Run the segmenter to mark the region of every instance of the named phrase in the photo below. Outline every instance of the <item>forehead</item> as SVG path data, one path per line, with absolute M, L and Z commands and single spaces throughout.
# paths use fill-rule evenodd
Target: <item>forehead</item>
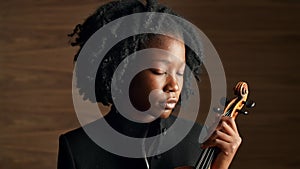
M 167 58 L 165 59 L 169 58 L 169 62 L 172 62 L 172 58 L 176 57 L 175 61 L 176 60 L 180 59 L 178 60 L 185 62 L 185 47 L 184 43 L 176 39 L 174 39 L 170 37 L 162 35 L 157 35 L 150 38 L 146 45 L 148 49 L 149 48 L 156 48 L 164 50 L 169 53 L 171 53 L 166 57 L 160 58 L 160 59 Z M 156 57 L 163 57 L 161 56 L 153 55 L 153 59 L 159 59 L 159 58 Z

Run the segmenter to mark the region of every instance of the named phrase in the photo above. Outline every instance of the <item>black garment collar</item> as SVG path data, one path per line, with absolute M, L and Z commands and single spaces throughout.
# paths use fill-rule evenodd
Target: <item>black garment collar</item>
M 119 132 L 128 136 L 132 137 L 141 138 L 154 136 L 166 131 L 167 127 L 168 129 L 174 121 L 174 116 L 164 119 L 159 118 L 149 123 L 139 123 L 131 121 L 126 118 L 119 113 L 113 105 L 109 113 L 104 117 L 108 124 L 113 128 Z

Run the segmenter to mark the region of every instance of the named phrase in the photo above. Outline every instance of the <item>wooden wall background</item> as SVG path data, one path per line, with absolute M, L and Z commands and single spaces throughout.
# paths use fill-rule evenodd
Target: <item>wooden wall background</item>
M 300 81 L 299 76 L 300 20 L 300 0 L 253 0 L 249 1 L 235 0 L 161 0 L 161 2 L 169 6 L 195 24 L 208 36 L 221 56 L 225 69 L 229 86 L 233 86 L 237 81 L 243 79 L 248 81 L 251 86 L 251 97 L 257 102 L 257 106 L 248 117 L 239 117 L 238 121 L 240 132 L 243 137 L 243 143 L 231 168 L 236 169 L 270 168 L 275 169 L 300 168 L 299 141 L 299 125 L 300 117 L 298 98 Z M 100 5 L 108 1 L 82 0 L 10 0 L 0 2 L 0 137 L 0 168 L 7 169 L 41 169 L 56 168 L 58 135 L 79 125 L 73 109 L 71 94 L 72 59 L 76 49 L 68 46 L 68 39 L 66 35 L 71 32 L 76 23 L 80 23 Z

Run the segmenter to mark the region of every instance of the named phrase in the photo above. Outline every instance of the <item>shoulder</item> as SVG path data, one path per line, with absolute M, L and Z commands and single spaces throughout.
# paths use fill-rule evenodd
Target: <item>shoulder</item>
M 84 128 L 95 125 L 96 124 L 100 122 L 102 120 L 97 120 L 94 122 L 90 123 L 83 127 L 80 127 L 62 134 L 59 136 L 59 140 L 60 144 L 63 144 L 67 146 L 73 153 L 80 152 L 84 152 L 88 150 L 96 150 L 100 149 L 98 145 L 94 143 L 94 142 L 86 133 L 84 129 Z
M 87 136 L 85 132 L 84 131 L 83 127 L 78 127 L 78 128 L 68 131 L 60 135 L 59 139 L 63 141 L 65 140 L 70 141 L 74 141 L 72 140 L 76 141 L 74 140 L 79 141 L 83 139 L 81 138 L 85 138 Z
M 81 127 L 74 129 L 66 132 L 66 133 L 61 134 L 59 138 L 61 140 L 67 139 L 68 140 L 79 140 L 79 138 L 83 138 L 81 137 L 85 136 L 85 133 L 82 127 Z
M 111 164 L 106 159 L 112 160 L 117 158 L 115 155 L 108 152 L 96 144 L 86 133 L 84 129 L 86 127 L 97 124 L 100 121 L 96 121 L 91 123 L 83 127 L 80 127 L 60 135 L 59 138 L 59 150 L 58 165 L 58 169 L 71 168 L 107 168 L 104 166 L 110 166 Z

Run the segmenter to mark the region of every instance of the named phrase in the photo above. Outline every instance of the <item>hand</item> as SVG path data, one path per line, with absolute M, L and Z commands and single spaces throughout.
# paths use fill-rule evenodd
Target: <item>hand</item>
M 218 147 L 221 151 L 217 156 L 213 162 L 211 166 L 212 169 L 227 169 L 232 161 L 235 154 L 236 154 L 237 150 L 240 145 L 242 141 L 242 140 L 238 132 L 238 130 L 235 122 L 233 118 L 226 116 L 222 117 L 220 122 L 215 131 L 212 135 L 207 141 L 203 143 L 201 148 L 216 147 Z

